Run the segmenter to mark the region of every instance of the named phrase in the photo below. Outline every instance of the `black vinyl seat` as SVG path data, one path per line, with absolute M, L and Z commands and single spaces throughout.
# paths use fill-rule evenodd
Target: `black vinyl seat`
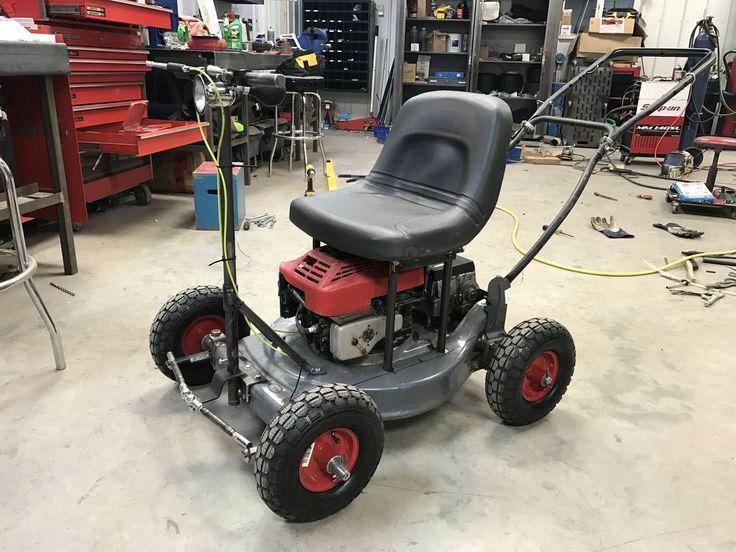
M 497 201 L 504 173 L 512 120 L 510 109 L 504 101 L 494 97 L 454 91 L 437 91 L 423 94 L 410 100 L 403 106 L 386 143 L 373 168 L 365 179 L 347 188 L 296 199 L 290 205 L 290 220 L 307 234 L 320 241 L 345 252 L 369 259 L 391 261 L 419 260 L 455 251 L 470 242 L 488 221 Z

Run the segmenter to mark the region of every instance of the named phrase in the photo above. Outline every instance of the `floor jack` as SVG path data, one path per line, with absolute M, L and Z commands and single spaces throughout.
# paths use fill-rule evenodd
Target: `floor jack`
M 230 133 L 226 131 L 219 159 L 224 184 L 219 197 L 221 210 L 223 287 L 193 286 L 165 302 L 152 324 L 149 341 L 154 363 L 164 375 L 176 382 L 183 400 L 238 444 L 244 459 L 253 461 L 257 490 L 269 509 L 290 521 L 314 521 L 336 513 L 359 496 L 378 466 L 384 447 L 384 421 L 410 418 L 442 406 L 475 371 L 485 370 L 485 395 L 492 411 L 507 425 L 524 426 L 546 417 L 562 399 L 573 376 L 576 349 L 568 329 L 549 318 L 532 318 L 506 330 L 506 291 L 549 241 L 578 202 L 598 162 L 615 150 L 621 137 L 633 124 L 665 103 L 711 65 L 715 55 L 707 49 L 617 49 L 594 62 L 588 73 L 618 57 L 658 55 L 672 57 L 699 56 L 702 61 L 648 108 L 614 130 L 608 124 L 545 115 L 554 100 L 587 74 L 583 73 L 555 92 L 512 136 L 512 113 L 502 99 L 455 91 L 432 91 L 410 99 L 403 107 L 371 172 L 352 186 L 291 201 L 290 221 L 311 237 L 311 250 L 280 265 L 277 281 L 280 318 L 268 325 L 237 293 L 233 215 Z M 495 276 L 483 288 L 477 283 L 474 262 L 459 254 L 489 221 L 500 192 L 508 151 L 543 123 L 580 126 L 604 131 L 604 136 L 562 207 L 528 251 L 505 276 Z M 155 68 L 202 75 L 200 109 L 209 104 L 227 126 L 231 101 L 249 94 L 258 98 L 259 89 L 284 90 L 283 76 L 227 70 L 210 66 L 203 70 L 175 64 L 152 64 Z M 267 424 L 258 443 L 251 440 L 205 406 L 226 388 L 229 405 L 244 404 Z

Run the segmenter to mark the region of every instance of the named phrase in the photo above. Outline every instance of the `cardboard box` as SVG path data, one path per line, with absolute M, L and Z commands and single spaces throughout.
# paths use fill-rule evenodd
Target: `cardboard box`
M 153 191 L 167 193 L 186 193 L 191 194 L 193 189 L 193 171 L 205 161 L 205 155 L 201 152 L 196 152 L 175 150 L 158 153 L 153 156 L 153 179 L 149 184 Z
M 576 56 L 586 58 L 597 58 L 618 48 L 632 48 L 641 47 L 644 38 L 640 36 L 614 35 L 581 33 L 578 36 L 576 47 Z M 626 58 L 620 58 L 615 61 L 622 61 Z
M 563 9 L 562 13 L 561 24 L 562 25 L 572 25 L 572 9 Z
M 431 32 L 431 37 L 429 40 L 429 51 L 434 52 L 447 52 L 447 44 L 448 34 L 440 32 L 435 30 Z
M 417 18 L 426 18 L 428 13 L 428 0 L 417 0 Z
M 615 18 L 611 17 L 597 18 L 594 17 L 590 19 L 588 31 L 590 33 L 603 34 L 632 35 L 635 27 L 635 18 Z
M 416 81 L 417 66 L 413 63 L 403 62 L 403 82 L 408 82 L 412 83 Z
M 416 63 L 412 63 L 404 62 L 403 65 L 403 82 L 416 82 Z

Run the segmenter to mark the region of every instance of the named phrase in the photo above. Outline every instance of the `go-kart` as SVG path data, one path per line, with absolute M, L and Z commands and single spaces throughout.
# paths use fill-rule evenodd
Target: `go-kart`
M 368 483 L 378 465 L 384 446 L 384 422 L 420 415 L 443 404 L 478 370 L 486 370 L 485 391 L 490 408 L 506 425 L 522 426 L 536 422 L 552 411 L 570 386 L 575 364 L 575 345 L 566 327 L 549 318 L 532 318 L 505 330 L 506 290 L 548 241 L 577 202 L 595 166 L 631 126 L 664 104 L 712 64 L 713 54 L 707 49 L 619 49 L 593 63 L 588 74 L 615 57 L 649 55 L 674 57 L 697 56 L 702 60 L 671 91 L 616 129 L 604 123 L 545 115 L 552 102 L 585 74 L 579 76 L 541 104 L 537 112 L 512 135 L 512 115 L 506 103 L 498 98 L 462 92 L 429 92 L 405 103 L 371 172 L 355 185 L 292 200 L 289 220 L 313 240 L 309 251 L 279 266 L 277 295 L 281 317 L 269 326 L 237 295 L 230 145 L 230 104 L 238 98 L 269 96 L 272 103 L 283 97 L 284 77 L 279 75 L 152 63 L 152 67 L 195 75 L 195 104 L 218 108 L 225 128 L 219 149 L 222 184 L 220 199 L 224 281 L 222 287 L 197 286 L 177 294 L 164 304 L 150 328 L 150 347 L 155 365 L 177 384 L 185 402 L 235 440 L 246 460 L 253 460 L 257 489 L 268 507 L 289 521 L 319 520 L 347 506 Z M 486 287 L 478 284 L 473 261 L 460 255 L 464 247 L 483 229 L 494 209 L 501 188 L 508 149 L 545 122 L 591 127 L 603 131 L 603 137 L 564 206 L 533 245 L 506 276 L 493 277 Z M 246 404 L 266 425 L 258 442 L 250 440 L 205 406 L 226 388 L 230 405 Z

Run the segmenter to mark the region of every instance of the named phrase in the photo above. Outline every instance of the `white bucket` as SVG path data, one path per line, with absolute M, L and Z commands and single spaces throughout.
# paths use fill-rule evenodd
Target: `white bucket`
M 447 41 L 447 52 L 458 53 L 462 53 L 462 34 L 458 33 L 449 33 Z

